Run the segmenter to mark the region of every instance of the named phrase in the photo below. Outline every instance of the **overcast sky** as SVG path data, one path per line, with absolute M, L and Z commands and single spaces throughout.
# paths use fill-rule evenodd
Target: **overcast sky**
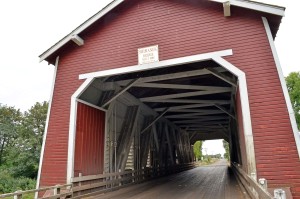
M 0 22 L 1 26 L 0 35 L 0 103 L 19 108 L 23 111 L 29 109 L 35 102 L 49 100 L 54 68 L 53 66 L 48 66 L 46 62 L 39 63 L 39 55 L 79 25 L 88 18 L 105 6 L 111 0 L 90 0 L 88 1 L 78 0 L 3 0 L 0 3 Z M 299 11 L 300 1 L 292 0 L 273 0 L 267 1 L 263 1 L 287 7 L 286 12 L 286 16 L 283 20 L 275 42 L 285 77 L 292 71 L 300 71 L 300 63 L 296 61 L 299 56 L 299 48 L 300 44 L 299 39 L 300 32 L 299 23 L 300 16 Z

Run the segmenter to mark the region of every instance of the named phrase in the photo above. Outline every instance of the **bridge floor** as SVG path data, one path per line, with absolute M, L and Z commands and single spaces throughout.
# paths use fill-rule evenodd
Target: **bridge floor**
M 209 166 L 204 166 L 165 177 L 125 188 L 115 191 L 92 197 L 92 198 L 107 199 L 171 199 L 193 199 L 197 198 L 214 199 L 237 199 L 248 198 L 243 193 L 238 184 L 232 172 L 228 168 L 227 162 L 223 159 L 218 162 Z

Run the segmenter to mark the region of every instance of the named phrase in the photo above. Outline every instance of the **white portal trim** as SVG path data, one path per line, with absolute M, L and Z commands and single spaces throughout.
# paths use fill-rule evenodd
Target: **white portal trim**
M 273 39 L 268 21 L 267 20 L 265 17 L 262 17 L 262 19 L 266 32 L 271 48 L 275 63 L 279 77 L 284 96 L 287 107 L 292 128 L 298 153 L 299 159 L 300 157 L 300 137 L 298 134 L 298 129 L 297 125 L 293 108 L 291 102 L 289 94 L 287 88 L 284 76 L 282 70 L 281 66 L 277 52 Z
M 71 183 L 72 176 L 73 178 L 74 176 L 74 162 L 75 146 L 76 128 L 77 108 L 77 101 L 79 97 L 88 87 L 94 80 L 94 78 L 88 78 L 90 79 L 86 79 L 83 83 L 76 91 L 72 96 L 71 99 L 70 114 L 69 131 L 68 150 L 67 169 L 67 183 Z
M 248 91 L 247 86 L 246 77 L 245 73 L 224 59 L 220 57 L 213 58 L 213 60 L 220 65 L 224 67 L 230 72 L 236 76 L 238 77 L 239 84 L 238 88 L 240 93 L 240 99 L 242 112 L 243 120 L 243 124 L 245 140 L 247 159 L 248 173 L 250 176 L 252 172 L 256 174 L 256 164 L 254 146 L 251 117 L 250 110 L 250 105 L 248 95 Z
M 257 2 L 250 1 L 232 0 L 210 0 L 212 1 L 220 3 L 229 2 L 230 4 L 230 5 L 244 8 L 252 10 L 254 10 L 262 12 L 276 15 L 283 16 L 285 15 L 285 9 L 284 7 L 276 6 L 271 5 Z
M 55 65 L 54 72 L 51 89 L 50 97 L 48 106 L 46 122 L 44 132 L 42 146 L 40 154 L 39 167 L 38 171 L 37 180 L 36 189 L 39 189 L 40 183 L 41 172 L 43 163 L 44 152 L 45 150 L 45 145 L 47 137 L 49 123 L 51 111 L 53 97 L 55 85 L 55 83 L 57 72 L 59 61 L 59 57 L 57 57 L 56 60 Z M 38 193 L 36 191 L 35 196 L 36 199 L 38 197 Z
M 210 60 L 214 57 L 219 57 L 228 56 L 233 54 L 232 49 L 228 49 L 230 50 L 226 50 L 213 52 L 201 54 L 178 58 L 171 59 L 153 63 L 141 65 L 137 65 L 124 67 L 120 68 L 112 69 L 101 71 L 84 74 L 79 75 L 79 79 L 96 78 L 108 76 L 113 75 L 119 75 L 134 72 L 144 71 L 154 69 L 163 68 L 178 65 L 191 63 L 203 61 Z
M 78 89 L 72 97 L 72 99 L 82 93 L 82 89 L 86 89 L 93 79 L 101 77 L 105 77 L 113 75 L 117 75 L 148 70 L 161 68 L 190 63 L 201 62 L 201 61 L 212 60 L 214 61 L 226 69 L 234 75 L 238 77 L 239 83 L 239 87 L 242 107 L 243 123 L 246 144 L 247 166 L 248 174 L 255 173 L 256 175 L 256 163 L 255 158 L 253 137 L 249 103 L 247 87 L 246 78 L 245 73 L 239 69 L 222 58 L 222 56 L 227 56 L 233 54 L 232 49 L 226 50 L 213 52 L 190 56 L 172 59 L 167 60 L 149 64 L 132 66 L 102 71 L 79 75 L 79 78 L 82 79 L 88 78 L 84 84 Z M 68 170 L 68 180 L 72 177 L 73 170 L 74 152 L 74 145 L 75 123 L 76 104 L 74 102 L 71 106 L 69 142 Z M 177 107 L 178 108 L 196 107 L 207 106 L 207 104 L 196 104 L 194 105 L 186 105 Z M 174 109 L 176 107 L 172 107 L 169 109 Z M 211 105 L 214 106 L 213 101 Z

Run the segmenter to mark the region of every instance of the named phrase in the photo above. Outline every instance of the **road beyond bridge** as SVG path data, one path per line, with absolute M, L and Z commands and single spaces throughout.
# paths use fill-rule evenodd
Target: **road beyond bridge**
M 221 160 L 212 165 L 199 167 L 191 170 L 189 170 L 165 177 L 154 180 L 144 183 L 132 186 L 115 191 L 87 198 L 89 199 L 97 199 L 95 198 L 104 199 L 147 199 L 151 198 L 167 199 L 171 198 L 174 199 L 199 199 L 203 198 L 208 199 L 240 199 L 247 198 L 238 184 L 235 177 L 228 166 L 226 160 Z

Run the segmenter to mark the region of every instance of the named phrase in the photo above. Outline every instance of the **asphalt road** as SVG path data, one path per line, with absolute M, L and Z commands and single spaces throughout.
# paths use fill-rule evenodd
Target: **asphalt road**
M 107 199 L 197 199 L 241 199 L 246 198 L 242 192 L 234 176 L 228 168 L 227 162 L 225 160 L 221 160 L 213 165 L 200 167 L 169 176 L 136 185 L 134 185 L 112 192 L 106 193 L 92 198 Z

